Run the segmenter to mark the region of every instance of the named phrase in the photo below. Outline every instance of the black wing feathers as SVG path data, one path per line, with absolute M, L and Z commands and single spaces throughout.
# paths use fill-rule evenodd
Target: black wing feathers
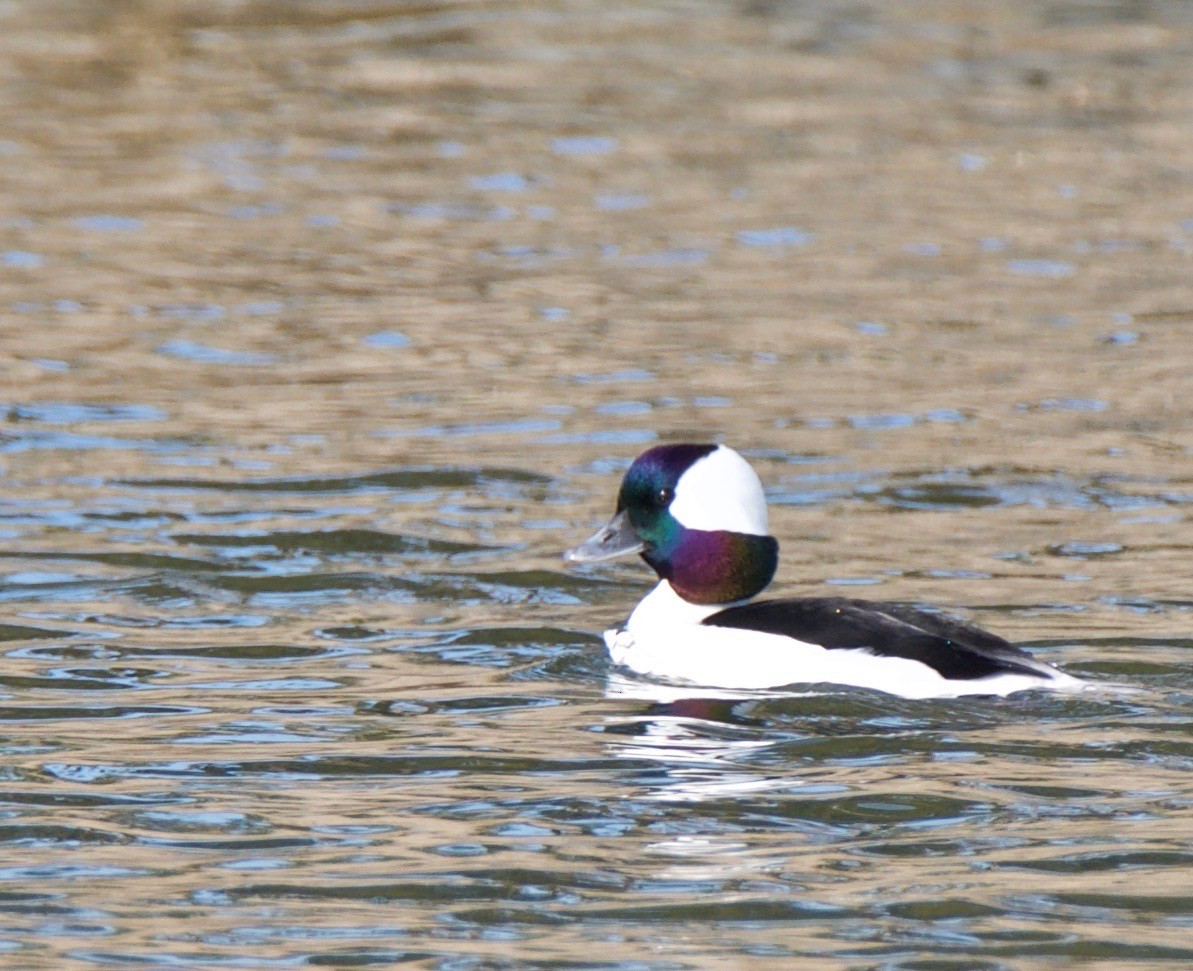
M 725 609 L 704 619 L 704 625 L 737 628 L 787 636 L 830 649 L 860 649 L 878 656 L 899 657 L 924 663 L 949 680 L 976 680 L 1006 672 L 1038 676 L 1046 670 L 1027 653 L 997 636 L 950 617 L 930 613 L 910 605 L 835 598 L 761 600 Z

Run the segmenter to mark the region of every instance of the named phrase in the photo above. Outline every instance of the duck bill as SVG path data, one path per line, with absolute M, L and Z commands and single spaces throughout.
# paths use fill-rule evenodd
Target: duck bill
M 625 512 L 621 511 L 617 513 L 610 522 L 582 544 L 565 552 L 564 558 L 567 563 L 591 563 L 600 562 L 643 551 L 645 545 L 634 531 Z

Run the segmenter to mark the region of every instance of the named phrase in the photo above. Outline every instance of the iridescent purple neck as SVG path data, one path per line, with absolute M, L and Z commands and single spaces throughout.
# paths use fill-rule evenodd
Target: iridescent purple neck
M 650 545 L 641 555 L 661 578 L 667 580 L 681 597 L 691 603 L 708 605 L 733 603 L 754 597 L 769 584 L 777 568 L 778 544 L 774 538 L 727 531 L 702 531 L 679 526 L 665 545 Z

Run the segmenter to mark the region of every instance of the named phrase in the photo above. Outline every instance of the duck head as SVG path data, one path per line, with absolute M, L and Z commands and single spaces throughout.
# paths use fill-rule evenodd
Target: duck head
M 736 451 L 719 444 L 669 444 L 654 447 L 636 458 L 622 481 L 614 519 L 584 543 L 564 554 L 568 562 L 597 562 L 637 552 L 683 599 L 696 604 L 727 604 L 748 599 L 759 593 L 771 580 L 777 567 L 778 542 L 767 534 L 767 511 L 761 483 L 752 468 Z

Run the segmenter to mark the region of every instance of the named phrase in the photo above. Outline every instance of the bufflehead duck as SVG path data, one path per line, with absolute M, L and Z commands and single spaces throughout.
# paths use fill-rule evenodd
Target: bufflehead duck
M 564 556 L 571 563 L 592 563 L 638 552 L 661 581 L 635 608 L 624 626 L 604 632 L 612 662 L 645 676 L 707 687 L 754 690 L 809 683 L 829 683 L 874 689 L 909 698 L 1004 695 L 1024 689 L 1078 690 L 1084 684 L 990 633 L 962 621 L 903 604 L 830 597 L 755 600 L 775 575 L 779 543 L 768 534 L 767 510 L 760 479 L 735 450 L 715 444 L 668 444 L 652 448 L 636 458 L 622 481 L 612 522 Z

